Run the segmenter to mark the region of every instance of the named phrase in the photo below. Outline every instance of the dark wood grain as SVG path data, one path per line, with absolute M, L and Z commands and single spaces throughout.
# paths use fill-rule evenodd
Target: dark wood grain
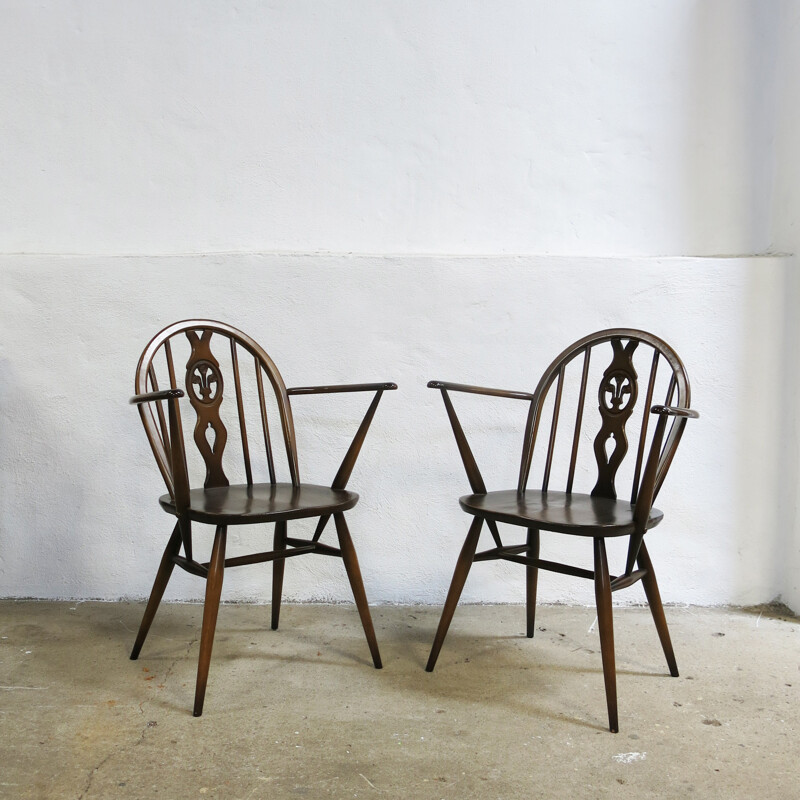
M 350 491 L 338 491 L 327 487 L 311 484 L 293 485 L 289 483 L 260 483 L 249 486 L 245 484 L 207 489 L 191 489 L 188 494 L 188 505 L 184 512 L 191 520 L 214 525 L 219 524 L 235 525 L 263 523 L 320 516 L 353 508 L 358 501 L 358 495 Z M 159 497 L 159 502 L 164 510 L 172 514 L 178 514 L 174 501 L 168 494 Z
M 458 558 L 451 583 L 426 667 L 426 671 L 431 672 L 434 668 L 451 622 L 474 558 L 483 522 L 480 517 L 476 517 L 470 527 L 460 554 Z
M 377 670 L 382 668 L 382 662 L 364 587 L 356 552 L 344 515 L 340 513 L 335 513 L 334 518 L 341 554 L 357 607 L 373 661 L 374 666 Z
M 459 451 L 470 485 L 474 492 L 486 493 L 486 487 L 478 466 L 451 401 L 447 389 L 441 388 L 442 395 L 448 416 L 450 420 Z
M 483 387 L 457 383 L 436 380 L 432 380 L 427 383 L 428 388 L 442 389 L 452 391 L 513 399 L 533 400 L 534 396 L 526 392 L 515 391 Z
M 644 572 L 643 585 L 662 647 L 672 677 L 678 677 L 679 673 L 663 608 L 655 574 L 646 546 L 643 542 L 639 550 L 637 560 L 640 567 Z
M 628 442 L 625 426 L 634 409 L 638 395 L 637 373 L 633 365 L 633 355 L 639 343 L 636 339 L 629 339 L 627 344 L 623 347 L 621 339 L 615 337 L 611 342 L 613 350 L 613 359 L 604 372 L 598 391 L 598 408 L 602 421 L 601 428 L 594 441 L 594 450 L 598 471 L 597 482 L 591 493 L 594 496 L 616 499 L 617 495 L 615 484 L 616 474 L 628 450 Z M 614 443 L 611 453 L 607 452 L 610 441 Z
M 542 529 L 582 536 L 592 537 L 600 533 L 606 536 L 622 536 L 632 534 L 635 528 L 634 509 L 628 502 L 582 494 L 553 491 L 544 492 L 530 489 L 520 496 L 514 489 L 462 496 L 458 501 L 465 512 L 501 522 L 527 527 L 532 525 Z M 645 523 L 648 529 L 656 526 L 663 518 L 663 513 L 652 507 Z
M 271 630 L 277 630 L 279 625 L 285 562 L 285 558 L 276 557 L 273 563 L 273 577 L 271 607 Z M 273 554 L 278 557 L 286 550 L 287 540 L 287 524 L 284 519 L 275 523 L 273 541 Z
M 314 554 L 343 559 L 375 667 L 382 665 L 356 553 L 343 513 L 356 505 L 359 495 L 345 490 L 383 393 L 398 387 L 390 382 L 287 388 L 271 357 L 252 338 L 225 323 L 209 320 L 188 320 L 170 325 L 154 337 L 143 352 L 136 371 L 134 404 L 138 405 L 142 423 L 168 491 L 158 502 L 178 519 L 162 558 L 131 656 L 138 658 L 175 565 L 207 581 L 194 708 L 195 716 L 202 714 L 224 572 L 227 568 L 273 561 L 272 628 L 278 628 L 285 562 L 289 558 Z M 374 396 L 330 486 L 301 483 L 290 396 L 372 391 Z M 224 557 L 228 525 L 274 524 L 273 550 Z M 229 459 L 223 407 L 233 402 L 229 417 L 237 419 L 241 437 L 241 454 L 246 483 L 231 485 L 223 467 L 223 454 Z M 194 440 L 207 470 L 204 480 L 194 482 L 188 470 L 179 401 L 186 396 L 195 415 Z M 240 352 L 253 358 L 257 396 L 256 414 L 261 418 L 260 443 L 248 439 L 246 400 L 240 369 Z M 273 392 L 290 478 L 289 482 L 277 482 L 266 393 Z M 203 564 L 193 558 L 192 522 L 217 526 L 211 560 Z M 305 518 L 320 518 L 312 540 L 288 537 L 287 521 Z M 185 390 L 178 389 L 172 343 L 182 341 L 192 348 L 184 373 Z M 262 444 L 270 482 L 256 483 L 252 474 L 259 461 L 251 456 Z M 331 516 L 335 519 L 339 548 L 319 541 Z M 214 354 L 225 348 L 230 350 L 230 374 Z M 171 388 L 159 389 L 156 360 L 168 367 L 161 384 Z M 229 398 L 225 387 L 233 387 Z
M 220 408 L 223 402 L 224 382 L 218 362 L 211 349 L 212 330 L 205 329 L 199 337 L 196 331 L 191 330 L 185 331 L 192 348 L 191 354 L 186 366 L 186 389 L 190 402 L 196 413 L 196 422 L 194 430 L 194 441 L 204 460 L 207 474 L 203 485 L 210 488 L 215 487 L 228 486 L 229 482 L 222 467 L 222 458 L 227 441 L 227 430 L 220 416 Z M 211 443 L 208 438 L 209 429 L 214 432 Z
M 619 731 L 618 720 L 614 639 L 611 591 L 611 585 L 604 538 L 595 537 L 594 545 L 595 592 L 604 679 L 610 731 L 615 733 Z
M 130 657 L 132 661 L 137 659 L 156 613 L 175 565 L 173 558 L 179 554 L 181 542 L 180 523 L 176 522 L 171 536 L 164 551 L 154 583 L 139 629 Z
M 526 565 L 526 633 L 528 638 L 533 638 L 535 633 L 535 620 L 538 578 L 538 564 Z M 538 528 L 530 527 L 527 534 L 526 551 L 527 557 L 533 561 L 538 561 L 540 550 L 540 537 Z
M 459 498 L 460 506 L 475 518 L 458 559 L 426 669 L 434 667 L 472 563 L 478 561 L 505 560 L 526 567 L 526 636 L 534 635 L 536 596 L 540 569 L 594 581 L 610 730 L 618 731 L 612 594 L 642 582 L 671 674 L 677 676 L 677 667 L 652 565 L 644 543 L 645 534 L 661 522 L 664 514 L 653 506 L 673 459 L 688 419 L 699 416 L 690 406 L 690 390 L 685 368 L 676 353 L 660 338 L 643 331 L 622 328 L 605 330 L 585 337 L 563 351 L 544 372 L 533 394 L 432 380 L 427 386 L 440 390 L 472 493 Z M 451 391 L 527 400 L 531 402 L 525 425 L 517 489 L 487 491 L 465 432 L 447 392 Z M 547 531 L 593 539 L 594 570 L 539 557 L 540 534 Z M 630 493 L 631 501 L 617 499 L 617 485 L 628 450 L 626 425 L 634 413 L 642 415 Z M 574 491 L 580 463 L 581 440 L 587 438 L 587 424 L 593 438 L 592 456 L 596 479 L 591 493 Z M 628 553 L 622 574 L 611 575 L 604 541 L 611 537 L 628 537 Z M 606 365 L 597 389 L 597 404 L 593 415 L 587 395 L 591 362 Z M 527 530 L 525 544 L 503 544 L 497 526 L 499 522 Z M 638 380 L 635 359 L 637 352 L 646 357 L 647 382 L 644 403 L 637 404 Z M 496 547 L 476 553 L 478 534 L 484 520 L 489 525 Z M 527 489 L 537 452 L 543 465 L 541 490 Z M 651 405 L 661 368 L 668 386 L 664 405 Z M 569 447 L 569 460 L 557 473 L 556 468 L 561 432 Z M 552 487 L 555 475 L 566 475 L 565 491 Z M 569 379 L 579 379 L 575 390 L 566 391 Z M 566 397 L 577 406 L 567 414 Z M 647 426 L 651 413 L 658 418 L 655 426 Z
M 193 714 L 196 718 L 202 714 L 215 632 L 224 574 L 224 568 L 227 530 L 225 526 L 219 526 L 216 531 L 206 582 L 206 588 L 196 684 Z
M 394 390 L 398 389 L 397 384 L 391 382 L 385 382 L 381 383 L 371 383 L 311 386 L 303 387 L 295 387 L 287 389 L 287 394 L 291 396 L 311 394 L 346 393 L 371 391 L 376 392 Z

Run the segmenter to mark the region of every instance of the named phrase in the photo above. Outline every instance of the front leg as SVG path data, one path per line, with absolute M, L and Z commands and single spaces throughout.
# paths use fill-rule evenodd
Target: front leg
M 356 552 L 343 513 L 335 513 L 334 519 L 342 557 L 367 640 L 370 652 L 376 669 L 382 669 L 382 664 L 377 641 L 364 588 Z
M 448 630 L 474 558 L 483 522 L 483 518 L 475 516 L 473 520 L 458 559 L 432 647 L 426 667 L 426 671 L 432 672 Z

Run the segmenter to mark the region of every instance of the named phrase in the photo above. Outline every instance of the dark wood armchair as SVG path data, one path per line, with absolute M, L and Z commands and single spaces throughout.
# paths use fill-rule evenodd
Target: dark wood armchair
M 458 560 L 426 669 L 433 670 L 472 563 L 500 558 L 526 566 L 527 636 L 533 638 L 538 572 L 543 569 L 594 581 L 610 731 L 618 732 L 612 593 L 642 581 L 671 676 L 679 675 L 653 567 L 644 541 L 645 533 L 662 521 L 663 513 L 652 506 L 673 459 L 688 419 L 699 415 L 690 408 L 690 389 L 686 371 L 677 354 L 662 340 L 644 331 L 614 328 L 587 336 L 562 352 L 547 369 L 533 394 L 434 381 L 427 386 L 440 389 L 472 491 L 459 499 L 460 506 L 474 517 Z M 450 397 L 450 392 L 463 392 L 520 400 L 529 403 L 517 488 L 488 492 Z M 539 558 L 540 530 L 590 538 L 593 543 L 594 571 Z M 629 537 L 624 572 L 610 575 L 605 543 L 608 537 Z M 524 543 L 503 544 L 498 527 L 501 522 L 527 529 Z M 493 539 L 493 547 L 477 553 L 478 539 L 485 522 Z M 586 413 L 595 392 L 586 397 L 589 385 L 600 385 L 597 393 L 599 416 Z M 527 488 L 533 467 L 541 471 L 540 489 Z M 624 479 L 630 489 L 618 499 L 618 486 Z M 640 388 L 637 366 L 649 377 Z M 665 397 L 663 405 L 653 404 L 654 397 Z M 629 448 L 628 431 L 634 431 L 634 439 Z M 585 483 L 585 492 L 575 491 L 579 483 Z
M 170 325 L 154 337 L 144 350 L 136 371 L 134 404 L 138 405 L 147 436 L 169 493 L 159 498 L 162 508 L 178 519 L 164 552 L 130 658 L 137 659 L 175 565 L 207 581 L 194 706 L 195 717 L 202 711 L 225 567 L 273 561 L 271 628 L 278 628 L 285 559 L 312 553 L 342 558 L 376 669 L 382 664 L 356 554 L 344 515 L 359 499 L 346 486 L 383 392 L 397 388 L 394 383 L 383 383 L 287 388 L 272 360 L 254 340 L 229 325 L 209 320 L 187 320 Z M 330 487 L 301 482 L 290 397 L 338 392 L 371 392 L 375 394 Z M 273 550 L 226 559 L 227 526 L 274 522 Z M 201 486 L 192 485 L 184 439 L 180 399 L 186 396 L 194 419 L 193 439 L 202 460 L 194 459 L 206 476 Z M 193 523 L 204 523 L 216 527 L 210 561 L 200 563 L 193 557 Z M 278 482 L 268 417 L 276 410 L 290 481 Z M 288 537 L 287 522 L 311 517 L 319 519 L 311 540 Z M 332 516 L 338 539 L 338 547 L 323 543 L 320 538 Z M 238 435 L 237 460 L 230 456 L 228 443 L 229 427 Z M 179 349 L 189 353 L 184 372 L 178 374 Z M 239 483 L 231 483 L 226 471 L 238 470 Z M 248 438 L 248 426 L 259 431 L 253 442 Z M 223 405 L 223 397 L 230 397 L 234 402 Z M 255 480 L 260 469 L 265 480 Z

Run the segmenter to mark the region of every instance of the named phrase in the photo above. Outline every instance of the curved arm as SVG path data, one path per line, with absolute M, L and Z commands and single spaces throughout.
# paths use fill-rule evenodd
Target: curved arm
M 184 397 L 184 391 L 177 389 L 167 389 L 136 395 L 130 398 L 130 404 L 139 405 L 148 402 L 164 400 L 172 398 L 179 398 Z
M 504 390 L 448 382 L 435 380 L 430 380 L 427 385 L 428 388 L 432 388 L 484 395 L 502 397 L 512 399 L 521 399 L 530 401 L 534 399 L 534 395 L 525 392 Z
M 448 393 L 449 390 L 461 392 L 514 399 L 535 400 L 534 395 L 528 393 L 496 389 L 434 380 L 428 382 L 427 387 L 440 390 L 456 441 L 463 464 L 473 493 L 478 494 L 486 494 L 486 486 Z
M 659 469 L 668 417 L 676 418 L 673 424 L 680 427 L 675 432 L 678 442 L 687 420 L 699 418 L 699 413 L 691 409 L 659 405 L 653 405 L 650 412 L 659 416 L 652 440 L 634 509 L 635 530 L 630 539 L 625 574 L 630 575 L 636 562 L 645 532 L 648 518 L 659 487 Z
M 384 390 L 397 390 L 397 384 L 390 382 L 383 383 L 359 384 L 291 388 L 287 390 L 287 394 L 291 395 L 370 391 L 375 391 L 375 395 L 344 457 L 331 485 L 332 489 L 340 491 L 345 489 L 357 459 Z
M 384 383 L 370 383 L 338 385 L 328 385 L 304 387 L 295 387 L 287 389 L 287 395 L 299 395 L 320 394 L 350 392 L 397 390 L 398 386 L 392 382 L 386 382 Z
M 186 395 L 180 389 L 166 389 L 135 395 L 130 399 L 130 403 L 138 405 L 140 414 L 144 420 L 145 410 L 142 405 L 150 402 L 168 400 L 169 439 L 163 432 L 165 440 L 164 444 L 169 456 L 169 471 L 165 472 L 166 464 L 162 465 L 161 459 L 156 452 L 156 457 L 163 474 L 179 515 L 189 506 L 189 487 L 188 472 L 178 405 L 178 400 Z
M 659 405 L 654 405 L 651 409 L 651 413 L 666 416 L 674 416 L 689 419 L 695 419 L 699 418 L 699 413 L 692 409 Z

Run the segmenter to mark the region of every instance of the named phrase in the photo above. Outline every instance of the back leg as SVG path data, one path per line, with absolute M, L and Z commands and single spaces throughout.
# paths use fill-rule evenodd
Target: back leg
M 538 577 L 538 567 L 534 566 L 526 566 L 526 604 L 527 626 L 527 638 L 533 638 L 535 629 L 535 618 Z M 539 559 L 540 543 L 539 529 L 535 528 L 528 528 L 527 541 L 528 548 L 526 554 L 528 558 Z
M 159 606 L 165 590 L 174 568 L 173 556 L 178 555 L 181 543 L 180 521 L 175 526 L 163 554 L 151 592 L 130 657 L 131 660 L 137 660 Z
M 644 542 L 642 541 L 637 559 L 638 567 L 646 571 L 642 581 L 646 595 L 668 665 L 671 676 L 678 677 L 679 673 L 664 612 L 656 579 L 652 564 Z
M 273 562 L 272 602 L 271 619 L 271 627 L 273 631 L 278 629 L 281 605 L 282 591 L 285 563 L 285 558 L 276 558 Z M 287 524 L 285 520 L 275 523 L 273 542 L 273 551 L 278 552 L 286 550 L 287 528 Z

